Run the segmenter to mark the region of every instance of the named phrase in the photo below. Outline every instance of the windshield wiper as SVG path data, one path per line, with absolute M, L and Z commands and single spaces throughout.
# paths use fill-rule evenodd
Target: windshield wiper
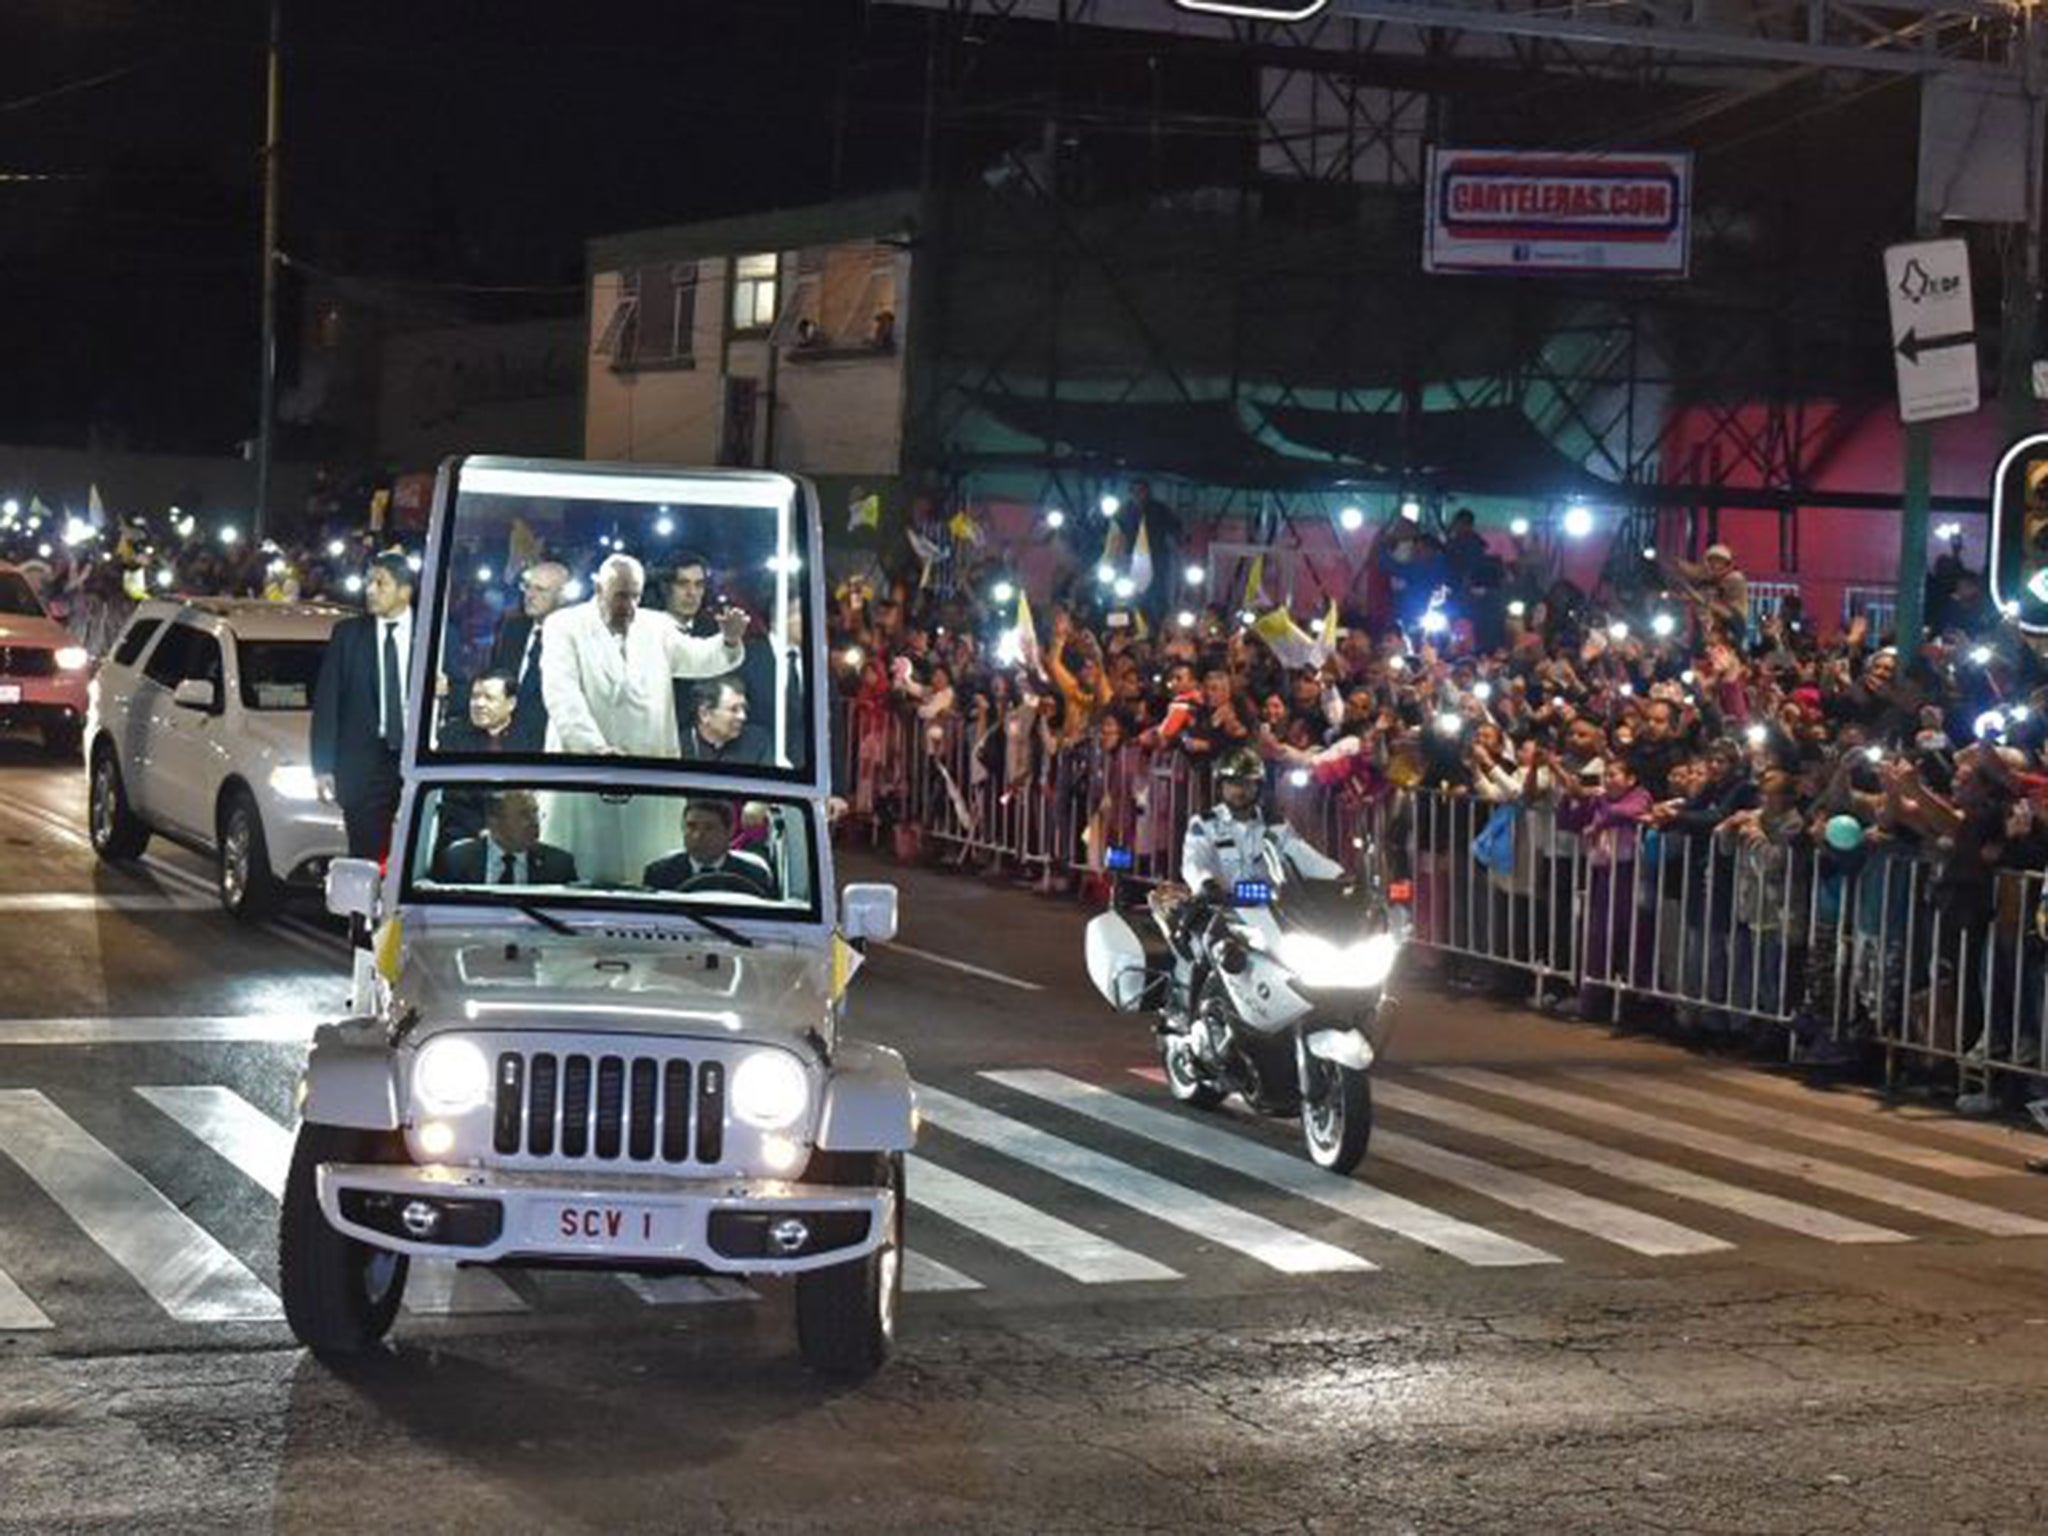
M 513 906 L 532 921 L 560 935 L 572 935 L 576 931 L 572 925 L 535 904 L 524 902 L 514 902 Z
M 743 933 L 715 919 L 693 912 L 685 912 L 681 914 L 723 940 L 737 947 L 755 947 L 755 941 Z

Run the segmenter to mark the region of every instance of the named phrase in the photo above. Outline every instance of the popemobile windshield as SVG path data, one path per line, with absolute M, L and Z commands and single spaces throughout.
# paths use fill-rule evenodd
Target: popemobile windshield
M 315 1352 L 342 1356 L 374 1348 L 393 1322 L 412 1261 L 793 1277 L 800 1353 L 817 1370 L 856 1377 L 877 1368 L 892 1350 L 901 1281 L 904 1157 L 916 1134 L 912 1086 L 900 1055 L 840 1036 L 844 999 L 863 941 L 894 936 L 897 892 L 884 884 L 835 888 L 827 824 L 822 555 L 814 492 L 785 475 L 466 458 L 442 467 L 418 597 L 401 802 L 388 861 L 337 860 L 328 877 L 329 905 L 376 934 L 358 966 L 356 1016 L 318 1030 L 300 1088 L 301 1120 L 282 1213 L 280 1270 L 288 1322 Z

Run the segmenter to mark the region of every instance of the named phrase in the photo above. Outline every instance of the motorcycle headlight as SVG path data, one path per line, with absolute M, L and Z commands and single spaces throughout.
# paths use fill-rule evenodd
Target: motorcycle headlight
M 491 1087 L 491 1069 L 482 1051 L 472 1042 L 454 1037 L 431 1040 L 416 1056 L 413 1073 L 413 1100 L 436 1115 L 458 1115 L 478 1107 L 486 1101 Z
M 1390 976 L 1400 945 L 1392 935 L 1383 933 L 1349 946 L 1339 946 L 1319 936 L 1295 932 L 1282 938 L 1276 954 L 1305 986 L 1316 989 L 1347 990 L 1370 990 L 1382 987 Z
M 282 798 L 296 800 L 312 800 L 318 798 L 317 778 L 310 766 L 302 764 L 280 764 L 270 769 L 267 782 L 272 791 Z
M 1276 951 L 1278 957 L 1305 985 L 1315 988 L 1327 988 L 1347 985 L 1345 974 L 1347 963 L 1345 954 L 1338 946 L 1317 935 L 1297 932 L 1282 936 Z
M 804 1069 L 794 1057 L 784 1051 L 769 1049 L 755 1052 L 742 1060 L 732 1072 L 729 1090 L 729 1104 L 734 1117 L 759 1129 L 774 1130 L 788 1127 L 800 1119 L 808 1106 L 809 1086 Z
M 90 655 L 84 647 L 73 645 L 56 649 L 54 656 L 55 664 L 60 669 L 66 671 L 77 671 L 85 669 L 90 664 Z
M 1400 943 L 1391 933 L 1379 933 L 1351 948 L 1352 966 L 1358 977 L 1358 985 L 1369 989 L 1383 986 L 1390 976 L 1399 953 Z

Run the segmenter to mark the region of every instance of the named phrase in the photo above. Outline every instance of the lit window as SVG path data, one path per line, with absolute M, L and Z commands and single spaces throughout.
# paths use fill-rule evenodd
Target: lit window
M 778 307 L 778 255 L 771 253 L 736 256 L 733 271 L 733 329 L 738 330 L 766 329 L 774 324 Z

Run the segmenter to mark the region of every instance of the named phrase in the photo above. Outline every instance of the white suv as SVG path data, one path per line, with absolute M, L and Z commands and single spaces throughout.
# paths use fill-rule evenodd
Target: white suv
M 340 811 L 320 801 L 309 759 L 313 691 L 330 631 L 350 610 L 333 605 L 211 598 L 143 602 L 92 683 L 86 735 L 91 840 L 98 856 L 115 862 L 137 858 L 154 833 L 216 857 L 221 904 L 236 917 L 255 922 L 273 913 L 294 884 L 316 891 L 330 861 L 346 852 Z

